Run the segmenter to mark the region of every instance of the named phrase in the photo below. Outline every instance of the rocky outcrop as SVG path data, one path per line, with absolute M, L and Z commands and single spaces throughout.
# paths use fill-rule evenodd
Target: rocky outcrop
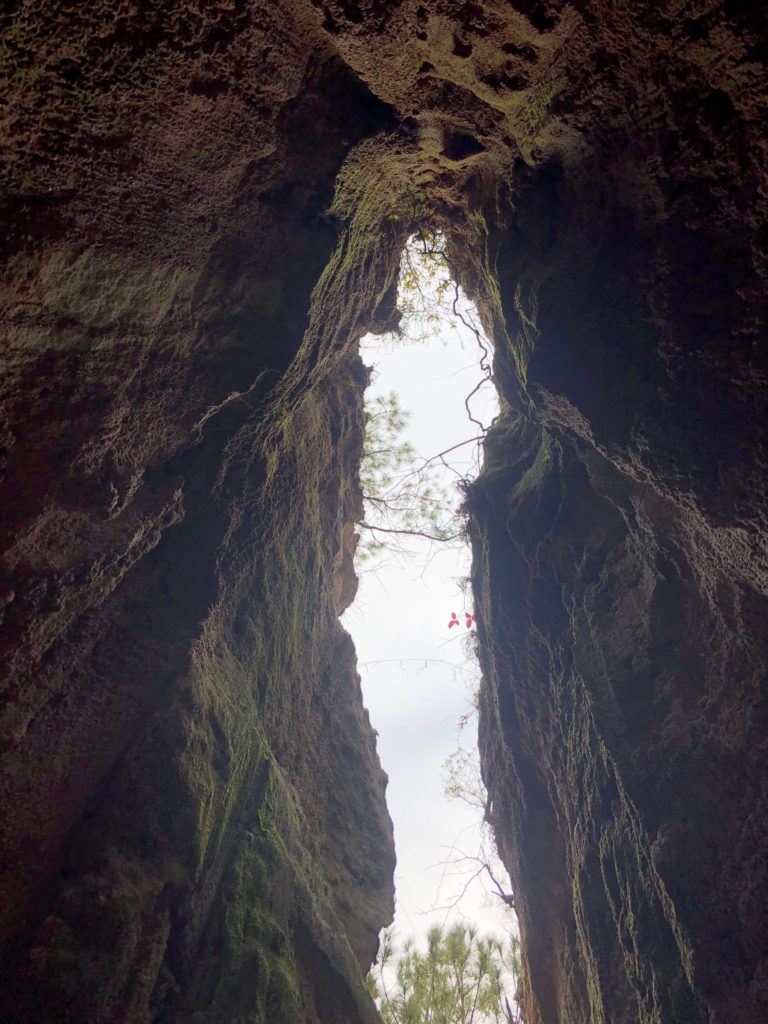
M 444 231 L 454 271 L 475 298 L 492 338 L 503 413 L 487 439 L 487 467 L 472 495 L 476 606 L 484 674 L 481 744 L 494 826 L 515 885 L 524 941 L 526 1022 L 757 1021 L 765 1017 L 765 435 L 765 13 L 750 3 L 509 2 L 225 0 L 203 4 L 13 4 L 2 25 L 9 80 L 1 113 L 5 140 L 2 440 L 2 707 L 0 725 L 2 1016 L 15 1022 L 357 1021 L 375 1018 L 361 979 L 391 910 L 393 851 L 380 771 L 354 671 L 354 653 L 335 616 L 350 598 L 365 371 L 354 354 L 359 336 L 397 323 L 393 302 L 397 260 L 407 233 L 424 224 Z
M 326 218 L 344 156 L 360 138 L 390 127 L 390 116 L 291 5 L 125 8 L 99 4 L 75 10 L 21 5 L 3 38 L 15 70 L 4 238 L 6 267 L 3 391 L 3 678 L 0 869 L 3 1021 L 370 1021 L 374 1012 L 362 980 L 392 909 L 393 844 L 373 735 L 362 705 L 351 643 L 336 620 L 349 590 L 349 525 L 356 517 L 365 371 L 350 349 L 390 285 L 398 246 L 381 246 L 367 286 L 348 298 L 348 267 L 317 285 L 345 233 L 342 217 Z
M 470 500 L 476 515 L 474 581 L 484 674 L 480 736 L 494 828 L 516 890 L 526 959 L 526 1021 L 761 1022 L 767 1011 L 765 906 L 768 898 L 765 683 L 767 570 L 766 461 L 765 284 L 754 193 L 750 190 L 751 151 L 735 94 L 701 95 L 689 77 L 685 103 L 673 101 L 646 136 L 641 119 L 618 151 L 607 142 L 575 167 L 555 157 L 521 184 L 507 223 L 490 234 L 490 264 L 495 267 L 504 321 L 496 324 L 496 375 L 508 404 L 487 438 L 485 470 Z

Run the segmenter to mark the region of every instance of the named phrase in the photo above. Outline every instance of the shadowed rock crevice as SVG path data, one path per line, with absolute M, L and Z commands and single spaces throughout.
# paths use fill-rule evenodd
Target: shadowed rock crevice
M 426 226 L 444 233 L 454 274 L 476 302 L 494 350 L 502 413 L 486 439 L 486 467 L 471 496 L 475 599 L 483 672 L 481 747 L 492 820 L 521 911 L 526 1024 L 760 1022 L 766 1017 L 765 619 L 766 614 L 765 307 L 766 294 L 765 13 L 753 4 L 508 3 L 326 2 L 41 6 L 24 0 L 2 17 L 8 71 L 4 131 L 1 460 L 0 1013 L 14 1022 L 99 1024 L 376 1021 L 362 980 L 392 909 L 393 844 L 373 735 L 362 703 L 351 644 L 336 618 L 351 597 L 366 373 L 355 352 L 362 334 L 396 327 L 397 262 L 408 234 Z
M 480 736 L 495 831 L 515 885 L 528 966 L 528 1014 L 535 1020 L 578 1020 L 587 1007 L 595 1020 L 758 1020 L 764 1011 L 764 935 L 746 908 L 765 899 L 765 790 L 764 637 L 754 634 L 755 617 L 766 607 L 764 393 L 757 377 L 746 379 L 730 360 L 712 359 L 752 314 L 734 284 L 750 272 L 726 244 L 693 252 L 690 228 L 644 221 L 605 180 L 549 167 L 518 195 L 511 221 L 490 241 L 505 319 L 496 336 L 496 376 L 509 405 L 488 434 L 485 469 L 472 494 L 475 591 L 484 675 Z M 699 303 L 689 297 L 691 284 L 709 283 Z

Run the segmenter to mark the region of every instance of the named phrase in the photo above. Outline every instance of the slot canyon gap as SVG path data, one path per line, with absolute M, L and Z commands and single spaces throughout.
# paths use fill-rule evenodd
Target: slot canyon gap
M 521 1003 L 526 1024 L 762 1024 L 768 1017 L 768 907 L 766 370 L 768 9 L 753 0 L 92 0 L 11 0 L 2 12 L 2 384 L 0 388 L 0 1021 L 12 1024 L 375 1024 L 380 1019 L 364 981 L 393 908 L 394 845 L 375 739 L 362 699 L 354 647 L 338 618 L 352 602 L 367 372 L 357 350 L 363 335 L 395 329 L 399 259 L 416 230 L 442 236 L 451 273 L 475 306 L 491 345 L 500 412 L 484 441 L 484 468 L 466 497 L 480 666 L 479 745 L 490 823 L 514 889 L 522 952 Z

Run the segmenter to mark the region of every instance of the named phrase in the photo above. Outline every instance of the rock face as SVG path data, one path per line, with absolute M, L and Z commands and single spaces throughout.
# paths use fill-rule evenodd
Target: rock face
M 486 443 L 487 466 L 471 497 L 476 605 L 483 673 L 481 744 L 493 824 L 516 890 L 523 939 L 526 1024 L 760 1022 L 768 1015 L 766 821 L 766 302 L 765 15 L 755 3 L 449 2 L 249 2 L 41 5 L 24 1 L 2 16 L 9 82 L 4 106 L 2 480 L 2 710 L 0 718 L 0 1018 L 15 1022 L 351 1022 L 377 1019 L 361 980 L 392 907 L 393 850 L 382 775 L 339 611 L 350 598 L 366 373 L 354 351 L 362 332 L 391 326 L 398 256 L 408 232 L 426 224 L 444 231 L 454 272 L 474 297 L 495 347 L 495 374 L 504 408 Z
M 360 138 L 389 127 L 391 117 L 290 6 L 209 5 L 204 11 L 169 3 L 162 7 L 20 8 L 5 37 L 16 71 L 15 105 L 5 124 L 13 143 L 5 208 L 6 281 L 3 392 L 3 679 L 0 870 L 1 1019 L 21 1022 L 374 1020 L 363 978 L 392 909 L 394 850 L 373 734 L 363 709 L 352 646 L 336 619 L 350 593 L 351 524 L 358 515 L 363 391 L 368 374 L 351 349 L 390 281 L 348 295 L 347 268 L 317 285 L 345 231 L 326 215 L 345 154 Z M 373 259 L 388 266 L 393 262 L 394 242 Z M 328 309 L 344 295 L 332 328 Z
M 758 378 L 748 368 L 750 343 L 726 258 L 704 262 L 702 248 L 680 224 L 653 225 L 653 241 L 615 196 L 594 197 L 593 184 L 584 179 L 582 195 L 558 172 L 521 195 L 513 228 L 498 240 L 497 264 L 511 341 L 497 347 L 499 379 L 516 380 L 516 367 L 525 366 L 522 396 L 515 386 L 508 408 L 488 436 L 485 471 L 475 490 L 474 580 L 484 673 L 480 740 L 495 830 L 518 893 L 517 905 L 526 939 L 528 1018 L 547 1021 L 762 1021 L 768 1009 L 765 970 L 766 860 L 765 779 L 765 469 L 761 448 L 766 412 Z M 533 266 L 520 267 L 518 248 L 507 245 L 519 230 L 547 240 Z M 699 308 L 679 285 L 688 258 L 707 285 Z

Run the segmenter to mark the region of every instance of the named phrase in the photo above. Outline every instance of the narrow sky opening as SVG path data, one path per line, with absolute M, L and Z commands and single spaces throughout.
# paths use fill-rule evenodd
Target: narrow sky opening
M 479 683 L 479 668 L 472 653 L 472 628 L 467 628 L 465 614 L 474 612 L 469 588 L 470 554 L 466 541 L 441 545 L 420 537 L 405 537 L 406 553 L 392 553 L 382 533 L 385 547 L 377 559 L 359 564 L 360 590 L 344 621 L 356 643 L 364 695 L 378 739 L 379 754 L 389 778 L 388 802 L 394 825 L 397 854 L 395 933 L 400 940 L 413 934 L 419 941 L 430 925 L 470 922 L 483 931 L 503 935 L 515 927 L 511 916 L 490 892 L 490 884 L 476 860 L 488 838 L 481 833 L 482 810 L 444 796 L 444 765 L 459 745 L 470 752 L 476 749 L 476 720 L 472 700 Z M 366 336 L 361 347 L 363 360 L 375 370 L 366 400 L 370 410 L 377 399 L 394 392 L 409 416 L 403 437 L 423 460 L 479 435 L 480 429 L 469 417 L 464 402 L 470 394 L 471 415 L 487 427 L 499 409 L 492 381 L 484 380 L 478 338 L 461 320 L 479 327 L 479 320 L 465 296 L 457 293 L 444 264 L 433 260 L 424 266 L 417 242 L 411 242 L 404 258 L 399 305 L 406 308 L 405 338 Z M 463 500 L 456 481 L 477 474 L 479 447 L 471 442 L 437 461 L 441 486 L 450 490 L 454 508 Z M 454 612 L 460 625 L 448 628 Z

